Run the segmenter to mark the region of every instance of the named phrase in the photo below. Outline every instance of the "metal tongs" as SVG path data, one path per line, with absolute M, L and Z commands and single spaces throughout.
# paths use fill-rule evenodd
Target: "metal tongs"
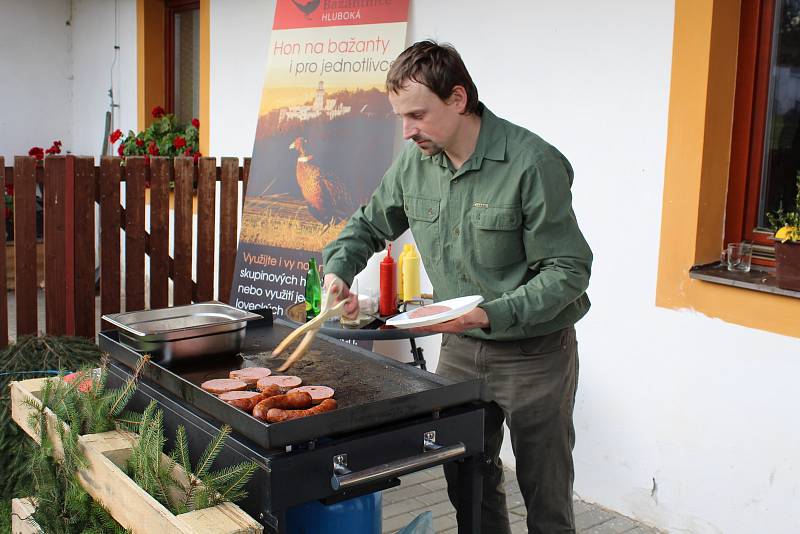
M 278 372 L 283 372 L 287 370 L 298 360 L 305 354 L 325 320 L 336 315 L 341 315 L 341 311 L 347 301 L 343 300 L 330 307 L 330 304 L 335 296 L 333 292 L 335 286 L 331 285 L 328 289 L 321 311 L 315 318 L 297 328 L 286 337 L 272 352 L 272 356 L 278 356 L 294 341 L 302 334 L 306 335 L 298 345 L 290 356 L 278 370 Z

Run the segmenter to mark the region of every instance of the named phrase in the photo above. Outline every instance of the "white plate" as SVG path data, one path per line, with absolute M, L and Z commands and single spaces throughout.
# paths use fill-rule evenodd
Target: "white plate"
M 444 322 L 454 319 L 471 311 L 479 304 L 483 301 L 483 297 L 479 295 L 460 297 L 423 306 L 407 312 L 394 316 L 386 321 L 386 325 L 402 329 L 427 326 Z M 417 311 L 434 306 L 446 306 L 451 309 L 431 315 L 415 318 L 410 315 Z

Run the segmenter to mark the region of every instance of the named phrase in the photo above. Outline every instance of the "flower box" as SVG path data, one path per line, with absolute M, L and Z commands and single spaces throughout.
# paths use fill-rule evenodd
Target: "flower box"
M 791 290 L 800 291 L 800 242 L 785 241 L 787 242 L 775 242 L 776 271 L 776 278 L 778 287 Z
M 78 443 L 89 465 L 78 473 L 80 482 L 93 499 L 105 507 L 116 521 L 135 534 L 155 533 L 166 534 L 178 533 L 247 534 L 261 534 L 264 528 L 236 505 L 228 502 L 216 506 L 179 515 L 175 515 L 140 487 L 121 469 L 130 455 L 132 446 L 138 438 L 137 434 L 121 431 L 113 431 L 104 433 L 79 436 Z M 29 414 L 35 410 L 25 403 L 26 399 L 39 401 L 45 382 L 48 378 L 11 382 L 12 419 L 31 437 L 39 443 L 39 432 L 29 424 Z M 54 445 L 54 455 L 56 459 L 63 458 L 63 451 L 55 425 L 59 423 L 54 413 L 46 410 L 48 434 Z M 176 465 L 174 473 L 177 477 L 186 476 L 182 468 Z M 162 453 L 162 460 L 167 463 L 170 459 Z

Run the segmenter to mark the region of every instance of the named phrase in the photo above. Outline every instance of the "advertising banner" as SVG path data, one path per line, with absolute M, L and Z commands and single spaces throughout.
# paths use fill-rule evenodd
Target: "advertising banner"
M 392 159 L 396 122 L 385 92 L 385 77 L 393 61 L 405 47 L 408 0 L 277 0 L 266 74 L 242 219 L 239 244 L 230 303 L 240 309 L 272 308 L 274 316 L 283 316 L 291 306 L 304 302 L 304 288 L 309 259 L 313 257 L 321 264 L 321 249 L 338 235 L 349 216 L 371 196 Z

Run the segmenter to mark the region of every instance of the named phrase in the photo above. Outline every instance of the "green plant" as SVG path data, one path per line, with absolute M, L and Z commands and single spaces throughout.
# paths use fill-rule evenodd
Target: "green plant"
M 37 507 L 32 519 L 46 532 L 69 534 L 78 533 L 127 532 L 114 521 L 105 509 L 93 500 L 80 483 L 76 472 L 87 465 L 78 443 L 78 437 L 83 434 L 104 432 L 117 428 L 120 419 L 130 424 L 141 419 L 139 415 L 133 413 L 121 414 L 136 390 L 136 380 L 148 358 L 143 356 L 133 375 L 121 388 L 107 389 L 107 361 L 102 361 L 99 374 L 90 369 L 81 370 L 70 380 L 47 380 L 38 399 L 25 402 L 32 410 L 27 423 L 38 430 L 41 445 L 31 453 L 29 465 L 33 488 L 30 496 L 34 498 Z M 63 448 L 63 457 L 60 462 L 54 459 L 54 444 L 48 433 L 46 409 L 50 409 L 63 424 L 56 424 L 55 428 Z
M 168 114 L 162 107 L 158 106 L 152 109 L 152 115 L 155 120 L 144 130 L 137 133 L 130 130 L 121 142 L 117 150 L 118 154 L 123 157 L 130 156 L 163 156 L 168 157 L 187 156 L 197 158 L 201 157 L 199 150 L 199 121 L 195 118 L 187 125 L 178 125 L 174 114 Z M 112 145 L 123 137 L 122 131 L 118 129 L 111 134 L 109 139 Z
M 785 242 L 789 241 L 796 242 L 800 241 L 800 172 L 798 172 L 796 177 L 797 181 L 797 187 L 795 203 L 795 208 L 793 211 L 785 212 L 782 206 L 775 212 L 770 212 L 766 215 L 775 234 L 775 238 L 781 242 Z
M 254 462 L 245 462 L 215 471 L 210 470 L 231 430 L 227 425 L 213 438 L 193 469 L 190 460 L 187 436 L 184 426 L 177 427 L 175 447 L 166 462 L 161 454 L 166 440 L 163 427 L 163 413 L 153 400 L 144 411 L 139 426 L 139 441 L 133 448 L 127 464 L 127 473 L 139 485 L 176 515 L 213 506 L 226 501 L 238 501 L 247 496 L 244 487 L 258 468 Z M 183 468 L 186 477 L 175 477 L 177 464 Z
M 33 445 L 27 436 L 11 418 L 9 383 L 14 380 L 20 380 L 58 374 L 59 369 L 75 370 L 86 367 L 97 367 L 101 362 L 101 354 L 97 346 L 91 341 L 84 338 L 52 336 L 24 336 L 0 352 L 0 456 L 3 460 L 3 475 L 0 479 L 0 499 L 9 500 L 14 497 L 29 495 L 31 481 L 28 466 L 28 460 L 33 452 Z

